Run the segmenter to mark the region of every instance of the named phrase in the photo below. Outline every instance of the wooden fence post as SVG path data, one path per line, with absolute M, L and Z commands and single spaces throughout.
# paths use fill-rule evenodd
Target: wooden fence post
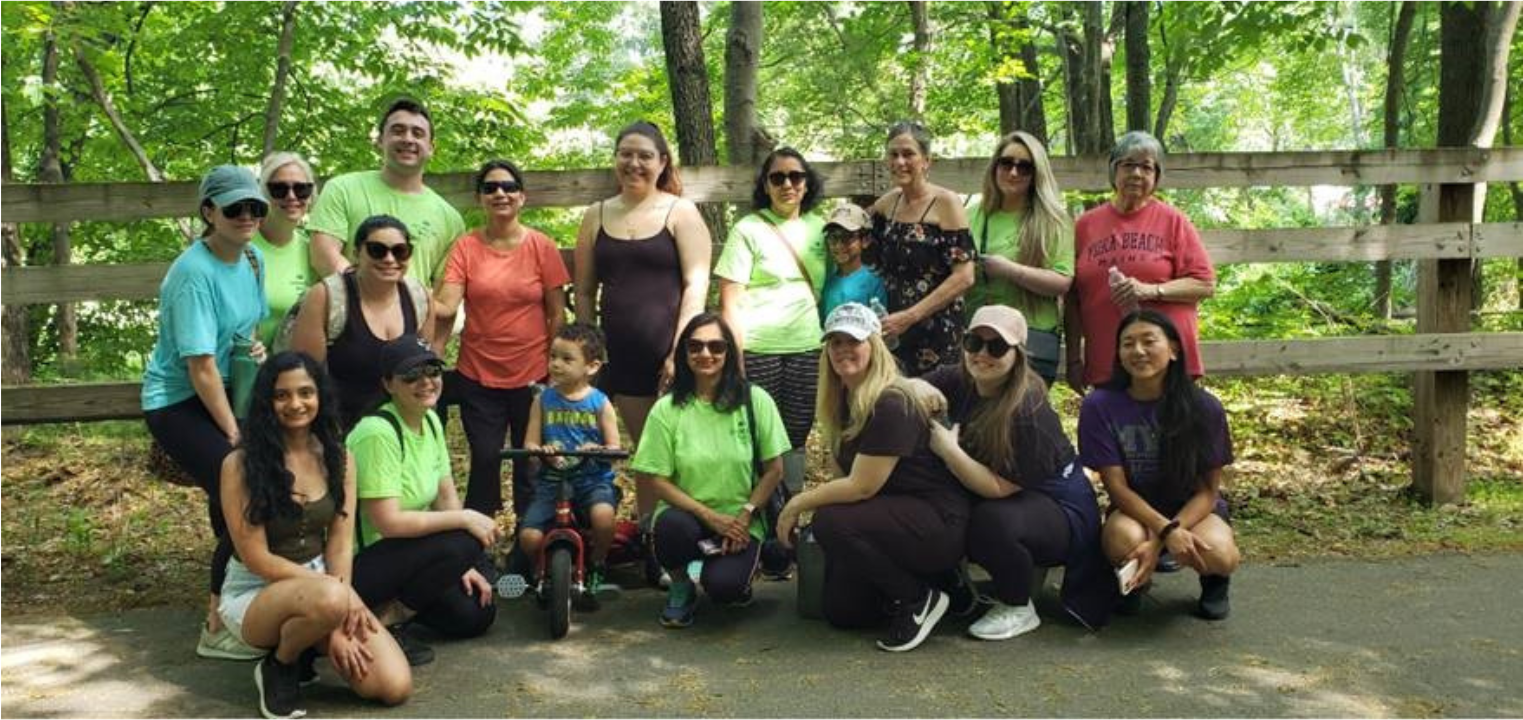
M 1415 420 L 1412 465 L 1414 486 L 1432 505 L 1462 503 L 1465 496 L 1465 461 L 1469 379 L 1467 371 L 1423 371 L 1415 374 L 1414 393 Z M 1472 292 L 1471 259 L 1419 260 L 1417 298 L 1418 306 L 1417 333 L 1461 333 L 1469 331 Z M 1423 222 L 1459 221 L 1475 222 L 1476 185 L 1466 184 L 1424 185 L 1419 214 Z

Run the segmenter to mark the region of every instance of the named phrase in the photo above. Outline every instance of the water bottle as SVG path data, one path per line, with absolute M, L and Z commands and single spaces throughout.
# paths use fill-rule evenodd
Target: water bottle
M 890 313 L 876 297 L 869 299 L 868 306 L 878 317 L 880 322 Z M 882 336 L 887 348 L 894 351 L 899 346 L 899 336 L 889 336 L 885 334 Z
M 236 418 L 245 419 L 252 394 L 254 383 L 260 364 L 253 358 L 251 353 L 253 342 L 252 338 L 238 335 L 234 337 L 232 348 L 230 376 L 232 409 Z
M 1126 275 L 1113 265 L 1109 269 L 1108 277 L 1109 283 L 1112 288 L 1128 279 Z M 1119 307 L 1123 315 L 1137 311 L 1139 307 L 1137 302 L 1134 300 Z
M 811 528 L 806 527 L 800 533 L 795 549 L 798 570 L 797 593 L 797 611 L 801 617 L 809 619 L 819 619 L 823 617 L 824 568 L 825 558 L 823 549 L 813 535 Z

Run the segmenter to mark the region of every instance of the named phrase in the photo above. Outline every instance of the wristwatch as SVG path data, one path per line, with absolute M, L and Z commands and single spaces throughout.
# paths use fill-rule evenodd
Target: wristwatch
M 754 503 L 748 502 L 743 505 L 743 510 L 748 514 L 754 515 L 757 508 Z

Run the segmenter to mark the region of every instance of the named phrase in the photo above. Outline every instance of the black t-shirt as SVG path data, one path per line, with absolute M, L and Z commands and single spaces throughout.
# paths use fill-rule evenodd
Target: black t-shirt
M 882 393 L 861 432 L 854 438 L 842 441 L 837 457 L 837 464 L 848 474 L 857 455 L 890 456 L 900 458 L 878 494 L 917 496 L 929 501 L 945 516 L 968 517 L 971 497 L 941 460 L 929 448 L 929 427 L 903 392 L 891 389 Z
M 993 468 L 999 475 L 1024 488 L 1033 489 L 1056 478 L 1063 469 L 1075 460 L 1076 452 L 1063 430 L 1059 419 L 1047 399 L 1041 382 L 1028 385 L 1009 428 L 1009 443 L 1015 448 L 1013 467 Z M 944 394 L 948 404 L 948 418 L 962 425 L 962 443 L 966 449 L 968 438 L 968 423 L 981 398 L 960 367 L 946 366 L 922 377 Z M 981 463 L 986 460 L 971 452 Z

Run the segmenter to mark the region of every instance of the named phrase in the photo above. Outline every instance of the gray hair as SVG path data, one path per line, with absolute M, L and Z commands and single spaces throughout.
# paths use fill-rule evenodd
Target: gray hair
M 1110 154 L 1109 165 L 1109 177 L 1111 185 L 1115 186 L 1117 174 L 1117 166 L 1122 160 L 1137 154 L 1150 155 L 1156 164 L 1155 182 L 1161 182 L 1164 168 L 1164 151 L 1160 142 L 1150 133 L 1140 130 L 1134 130 L 1126 133 L 1118 139 Z
M 293 152 L 283 151 L 277 151 L 266 156 L 261 164 L 259 174 L 261 186 L 265 186 L 279 169 L 287 165 L 295 164 L 304 172 L 309 182 L 316 183 L 315 175 L 309 163 L 299 155 Z M 315 201 L 316 195 L 315 189 L 310 201 Z
M 902 120 L 891 125 L 888 130 L 886 142 L 891 141 L 902 135 L 909 135 L 916 143 L 922 154 L 929 158 L 931 154 L 931 145 L 932 139 L 928 130 L 918 122 L 906 120 Z

